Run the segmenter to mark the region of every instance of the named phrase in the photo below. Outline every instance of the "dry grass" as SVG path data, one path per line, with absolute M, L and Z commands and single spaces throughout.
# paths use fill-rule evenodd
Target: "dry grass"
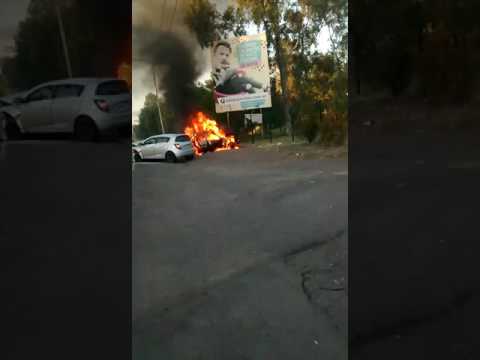
M 287 157 L 295 157 L 301 159 L 329 159 L 346 158 L 348 154 L 348 145 L 338 146 L 322 146 L 318 144 L 308 144 L 308 142 L 301 138 L 292 143 L 290 137 L 281 137 L 279 138 L 275 138 L 271 144 L 269 140 L 263 139 L 254 143 L 256 144 L 249 144 L 249 146 L 253 146 L 264 151 L 270 151 L 277 152 Z

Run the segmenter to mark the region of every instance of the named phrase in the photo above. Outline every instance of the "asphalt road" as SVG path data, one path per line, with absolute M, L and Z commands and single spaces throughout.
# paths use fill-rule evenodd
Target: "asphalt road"
M 134 348 L 135 358 L 222 359 L 284 359 L 332 359 L 345 358 L 337 349 L 345 349 L 344 322 L 341 317 L 343 293 L 323 289 L 343 286 L 346 217 L 347 180 L 349 176 L 349 321 L 352 359 L 448 357 L 462 359 L 476 359 L 474 334 L 478 323 L 478 250 L 477 221 L 479 164 L 478 139 L 473 132 L 470 136 L 450 134 L 433 139 L 421 134 L 402 138 L 360 139 L 350 143 L 350 169 L 347 175 L 346 161 L 285 158 L 279 154 L 249 150 L 209 154 L 197 161 L 182 164 L 150 163 L 137 164 L 133 172 L 133 199 L 131 183 L 130 145 L 114 143 L 84 144 L 63 140 L 29 140 L 0 145 L 0 236 L 4 261 L 2 297 L 8 302 L 5 325 L 16 339 L 4 347 L 11 359 L 31 358 L 31 352 L 51 354 L 52 358 L 86 358 L 91 348 L 101 349 L 97 355 L 112 358 L 112 352 L 129 353 L 130 338 L 111 335 L 112 327 L 121 329 L 130 319 L 130 287 L 131 245 L 133 252 Z M 130 212 L 133 201 L 133 244 Z M 111 293 L 117 284 L 122 293 Z
M 478 348 L 474 336 L 479 319 L 477 302 L 479 298 L 478 234 L 478 189 L 480 170 L 478 138 L 474 132 L 451 131 L 442 133 L 412 131 L 406 135 L 361 136 L 358 132 L 352 135 L 349 147 L 350 154 L 349 195 L 349 305 L 350 355 L 352 359 L 425 359 L 429 358 L 478 359 Z
M 47 354 L 50 359 L 127 358 L 130 353 L 131 289 L 131 180 L 131 144 L 113 142 L 81 143 L 59 138 L 45 139 L 0 143 L 0 231 L 2 261 L 2 299 L 5 303 L 3 322 L 9 336 L 2 347 L 2 358 L 25 359 Z
M 279 153 L 262 151 L 248 146 L 237 151 L 210 153 L 192 162 L 172 164 L 157 162 L 137 163 L 133 171 L 133 302 L 134 308 L 133 347 L 134 359 L 279 359 L 346 359 L 345 288 L 330 289 L 327 285 L 345 286 L 345 258 L 347 219 L 347 160 L 296 159 Z

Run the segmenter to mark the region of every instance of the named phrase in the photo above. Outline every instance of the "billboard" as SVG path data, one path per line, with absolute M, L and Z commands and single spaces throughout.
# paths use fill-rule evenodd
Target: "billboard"
M 266 33 L 256 34 L 257 35 L 242 36 L 215 42 L 212 48 L 212 77 L 215 82 L 214 97 L 216 112 L 220 113 L 232 111 L 238 111 L 271 107 L 270 82 L 267 49 Z

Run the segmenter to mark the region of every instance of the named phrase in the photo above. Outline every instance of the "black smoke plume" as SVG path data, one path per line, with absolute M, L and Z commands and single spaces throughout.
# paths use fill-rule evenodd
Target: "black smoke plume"
M 157 70 L 157 83 L 160 91 L 163 91 L 168 106 L 174 112 L 176 120 L 176 124 L 169 124 L 169 128 L 173 128 L 177 130 L 183 129 L 185 122 L 193 107 L 193 93 L 194 81 L 200 74 L 196 60 L 195 48 L 191 46 L 176 33 L 155 30 L 145 27 L 134 29 L 134 38 L 133 43 L 138 45 L 137 53 L 141 61 Z

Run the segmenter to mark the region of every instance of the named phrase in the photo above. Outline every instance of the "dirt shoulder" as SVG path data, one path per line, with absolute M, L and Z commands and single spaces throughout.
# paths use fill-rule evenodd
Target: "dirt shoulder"
M 348 156 L 348 145 L 336 146 L 329 146 L 329 147 L 317 144 L 308 144 L 306 141 L 302 140 L 292 143 L 290 137 L 283 137 L 281 138 L 276 138 L 271 142 L 267 139 L 256 140 L 254 144 L 248 143 L 242 143 L 242 147 L 248 147 L 267 152 L 275 152 L 286 158 L 313 159 L 346 159 Z

